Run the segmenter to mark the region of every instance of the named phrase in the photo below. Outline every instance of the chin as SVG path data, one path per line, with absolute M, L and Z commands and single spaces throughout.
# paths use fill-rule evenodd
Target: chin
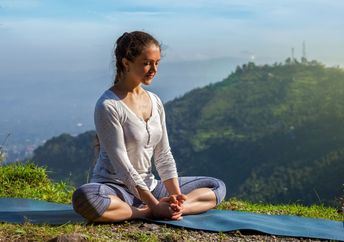
M 142 84 L 146 85 L 150 85 L 152 83 L 153 79 L 144 79 L 143 81 L 142 79 Z
M 142 84 L 147 85 L 147 86 L 151 84 L 153 82 L 151 81 L 143 81 Z

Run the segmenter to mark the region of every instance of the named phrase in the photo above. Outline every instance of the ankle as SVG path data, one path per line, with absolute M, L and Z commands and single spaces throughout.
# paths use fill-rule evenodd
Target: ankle
M 137 218 L 141 219 L 145 218 L 149 218 L 152 217 L 151 210 L 147 207 L 143 208 L 138 208 L 137 211 Z

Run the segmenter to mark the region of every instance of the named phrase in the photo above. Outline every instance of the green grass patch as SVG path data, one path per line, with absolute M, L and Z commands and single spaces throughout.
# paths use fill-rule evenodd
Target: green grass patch
M 159 241 L 191 241 L 194 236 L 204 232 L 191 231 L 179 228 L 173 228 L 162 225 L 151 231 L 143 227 L 144 223 L 141 221 L 134 221 L 115 224 L 110 224 L 92 225 L 68 224 L 59 226 L 26 224 L 22 225 L 6 224 L 0 224 L 0 241 L 20 241 L 26 239 L 26 241 L 48 241 L 61 235 L 69 235 L 78 234 L 80 238 L 90 241 L 108 242 L 109 241 L 140 241 L 144 242 Z M 216 239 L 220 236 L 225 237 L 225 236 L 215 233 L 210 234 Z
M 0 167 L 0 197 L 6 197 L 29 198 L 50 201 L 50 202 L 67 203 L 71 203 L 71 198 L 74 188 L 65 182 L 54 183 L 47 176 L 45 168 L 37 166 L 31 162 L 26 164 L 20 163 L 13 163 Z
M 217 209 L 228 210 L 235 210 L 248 212 L 252 212 L 264 214 L 285 215 L 291 215 L 307 217 L 327 219 L 340 221 L 344 221 L 344 214 L 338 213 L 337 209 L 332 207 L 327 207 L 323 205 L 318 205 L 306 206 L 298 204 L 284 204 L 278 205 L 253 203 L 246 201 L 239 200 L 235 198 L 223 202 L 217 206 Z

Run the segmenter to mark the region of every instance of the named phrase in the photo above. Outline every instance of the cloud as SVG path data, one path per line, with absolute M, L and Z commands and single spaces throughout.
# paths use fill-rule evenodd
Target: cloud
M 113 40 L 125 31 L 142 30 L 150 32 L 170 48 L 165 51 L 166 59 L 215 58 L 220 56 L 235 55 L 241 56 L 240 50 L 247 49 L 261 57 L 265 52 L 269 55 L 280 56 L 289 54 L 291 46 L 296 46 L 305 39 L 309 45 L 322 46 L 330 40 L 333 45 L 324 47 L 314 51 L 325 52 L 325 49 L 338 49 L 338 56 L 344 52 L 338 41 L 344 38 L 344 32 L 337 30 L 344 27 L 343 11 L 344 1 L 306 0 L 300 1 L 292 0 L 288 1 L 258 0 L 243 1 L 235 0 L 196 0 L 192 1 L 170 0 L 165 1 L 151 0 L 144 1 L 104 0 L 100 3 L 95 0 L 82 0 L 68 1 L 49 0 L 43 1 L 25 0 L 13 1 L 5 1 L 7 8 L 14 10 L 4 14 L 0 16 L 0 34 L 10 45 L 10 40 L 17 44 L 21 41 L 26 41 L 34 48 L 43 49 L 55 44 L 73 49 L 96 48 L 108 45 L 111 49 Z M 22 11 L 21 9 L 30 9 L 30 11 Z

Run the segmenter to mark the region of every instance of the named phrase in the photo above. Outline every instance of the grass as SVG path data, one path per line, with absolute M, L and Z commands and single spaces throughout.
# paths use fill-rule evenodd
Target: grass
M 235 210 L 249 212 L 260 213 L 264 214 L 285 215 L 291 215 L 307 217 L 316 218 L 335 220 L 340 221 L 344 221 L 344 214 L 338 213 L 337 209 L 332 207 L 328 207 L 323 205 L 318 205 L 306 206 L 298 204 L 284 204 L 280 205 L 264 204 L 251 203 L 251 202 L 239 200 L 235 198 L 228 201 L 222 202 L 216 209 L 229 210 Z
M 100 225 L 94 224 L 87 225 L 81 224 L 65 224 L 60 226 L 44 225 L 35 225 L 28 223 L 23 225 L 19 225 L 4 223 L 0 223 L 0 241 L 14 241 L 18 240 L 39 241 L 46 241 L 61 235 L 77 236 L 79 238 L 89 241 L 183 241 L 194 240 L 207 241 L 214 240 L 219 241 L 228 240 L 233 237 L 242 236 L 240 233 L 208 233 L 200 231 L 184 230 L 186 229 L 168 227 L 164 225 L 154 225 L 141 221 L 132 221 L 128 222 L 113 224 L 104 224 Z M 32 163 L 25 164 L 15 163 L 0 167 L 0 197 L 13 197 L 30 198 L 62 203 L 70 203 L 72 194 L 74 188 L 65 183 L 52 183 L 47 176 L 44 168 L 38 167 Z M 315 205 L 307 207 L 297 204 L 278 205 L 264 204 L 257 204 L 233 198 L 223 202 L 216 209 L 233 210 L 269 214 L 276 214 L 293 215 L 342 221 L 344 220 L 344 215 L 338 213 L 335 208 L 327 207 L 320 205 Z M 253 240 L 269 240 L 269 235 L 258 235 L 265 238 L 253 238 Z
M 72 194 L 75 189 L 71 186 L 64 182 L 54 183 L 47 176 L 45 168 L 36 166 L 34 163 L 30 162 L 26 164 L 18 163 L 14 163 L 0 167 L 0 197 L 10 197 L 27 198 L 38 199 L 52 202 L 65 203 L 70 203 Z

